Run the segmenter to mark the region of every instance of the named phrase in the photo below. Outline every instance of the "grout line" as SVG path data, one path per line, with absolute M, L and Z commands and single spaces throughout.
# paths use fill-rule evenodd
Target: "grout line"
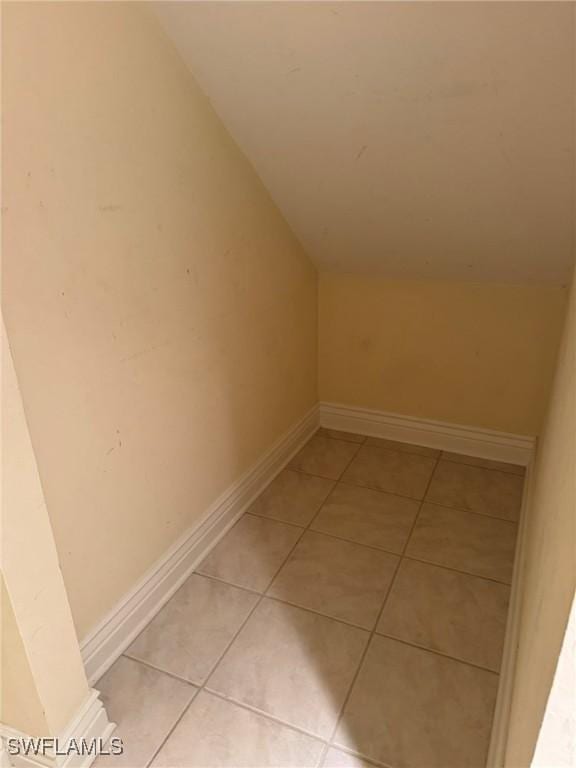
M 360 433 L 349 433 L 365 438 L 360 442 L 348 439 L 344 437 L 338 437 L 326 434 L 318 434 L 320 429 L 332 429 L 325 427 L 319 427 L 312 437 L 317 436 L 344 442 L 351 442 L 362 446 L 380 448 L 388 450 L 431 458 L 435 458 L 452 463 L 468 466 L 489 471 L 492 471 L 524 477 L 527 468 L 522 465 L 511 462 L 499 462 L 503 464 L 508 464 L 512 467 L 520 467 L 522 472 L 513 471 L 513 470 L 500 467 L 488 467 L 477 464 L 470 461 L 460 461 L 449 457 L 445 454 L 456 454 L 465 458 L 476 459 L 487 461 L 498 461 L 479 457 L 474 457 L 467 454 L 458 454 L 454 451 L 445 451 L 444 449 L 430 448 L 427 446 L 420 446 L 414 443 L 404 443 L 406 446 L 415 446 L 438 452 L 434 455 L 428 454 L 387 445 L 381 445 L 374 443 L 368 443 L 368 440 L 382 440 L 397 443 L 402 443 L 391 438 L 383 438 L 372 435 L 363 435 Z M 334 431 L 345 432 L 342 430 L 332 430 Z
M 426 498 L 428 490 L 423 498 L 418 498 L 413 496 L 409 496 L 382 489 L 383 488 L 373 485 L 359 483 L 348 480 L 339 479 L 334 482 L 338 485 L 340 484 L 355 488 L 367 489 L 368 490 L 414 502 L 418 504 L 424 503 L 455 511 L 477 515 L 484 518 L 499 520 L 503 522 L 510 523 L 517 526 L 518 520 L 512 520 L 491 514 L 449 505 Z M 328 478 L 298 469 L 291 470 L 308 476 L 326 480 Z M 432 457 L 423 457 L 427 459 Z
M 222 653 L 217 659 L 207 675 L 203 684 L 199 686 L 197 692 L 186 708 L 167 734 L 165 738 L 153 755 L 147 764 L 147 768 L 151 764 L 175 729 L 182 718 L 200 691 L 211 689 L 206 687 L 210 679 L 234 642 L 264 599 L 266 592 L 291 556 L 306 531 L 310 528 L 313 518 L 312 518 L 306 527 L 301 529 L 301 532 L 294 544 L 285 557 L 267 585 L 263 593 L 260 593 L 254 605 L 236 631 Z M 358 449 L 351 458 L 340 474 L 338 478 L 334 479 L 334 484 L 331 490 L 318 509 L 318 513 L 336 486 L 338 480 L 346 470 L 357 454 L 360 448 L 360 444 L 358 444 Z
M 247 510 L 242 515 L 238 520 L 238 523 L 245 516 L 251 517 L 267 521 L 273 524 L 286 525 L 292 527 L 301 529 L 306 527 L 306 526 L 292 522 L 271 518 L 267 516 L 252 512 Z
M 246 703 L 233 697 L 224 694 L 214 689 L 208 687 L 203 690 L 208 694 L 214 696 L 225 702 L 231 703 L 243 709 L 256 714 L 264 718 L 303 735 L 314 739 L 322 744 L 326 744 L 326 739 L 318 735 L 301 727 L 285 721 L 252 705 Z
M 306 530 L 313 530 L 311 527 L 314 522 L 318 517 L 325 506 L 336 490 L 343 476 L 358 454 L 361 446 L 360 443 L 358 449 L 340 473 L 340 475 L 333 481 L 333 485 L 329 492 L 320 505 L 306 527 Z
M 376 486 L 364 484 L 356 483 L 349 480 L 343 480 L 342 475 L 348 468 L 357 455 L 357 453 L 346 467 L 344 471 L 335 481 L 337 484 L 342 483 L 342 484 L 357 488 L 362 488 L 397 497 L 419 503 L 422 499 L 404 495 L 385 490 Z M 326 480 L 329 479 L 335 480 L 333 478 L 327 478 L 321 475 L 317 475 L 300 469 L 296 469 L 292 468 L 292 471 L 298 472 L 301 474 Z
M 442 452 L 441 460 L 449 463 L 462 465 L 484 470 L 498 472 L 505 474 L 513 475 L 524 479 L 526 472 L 526 467 L 522 465 L 515 465 L 509 462 L 502 462 L 505 463 L 509 463 L 513 466 L 521 467 L 523 471 L 521 473 L 506 469 L 494 467 L 487 467 L 467 461 L 459 461 L 453 458 L 449 458 L 444 454 L 449 453 L 456 453 L 443 451 Z M 480 457 L 470 457 L 473 458 L 477 458 L 480 460 L 493 461 L 488 459 L 483 459 Z M 457 454 L 463 456 L 467 456 L 464 454 Z
M 475 510 L 452 506 L 444 503 L 434 501 L 430 499 L 423 499 L 427 504 L 462 513 L 473 514 L 485 518 L 496 520 L 518 526 L 518 520 L 513 520 L 497 516 L 492 514 L 481 512 Z
M 433 454 L 429 454 L 401 449 L 395 446 L 373 444 L 365 442 L 362 446 L 369 449 L 375 449 L 378 451 L 382 451 L 395 453 L 399 453 L 405 455 L 416 456 L 422 459 L 429 459 L 435 462 L 441 458 L 441 449 L 429 449 L 437 452 Z M 385 438 L 372 438 L 375 439 L 387 439 Z
M 499 671 L 481 665 L 455 656 L 452 656 L 442 651 L 425 646 L 393 635 L 375 630 L 375 635 L 397 642 L 415 649 L 421 650 L 464 665 L 473 667 L 482 671 L 499 676 Z
M 214 581 L 224 585 L 229 586 L 248 593 L 252 595 L 260 596 L 263 593 L 257 590 L 228 581 L 220 577 L 214 575 L 208 574 L 198 571 L 193 571 L 190 576 L 194 575 Z
M 500 585 L 510 587 L 510 582 L 503 581 L 498 579 L 463 570 L 449 566 L 433 561 L 415 557 L 406 553 L 401 559 L 412 561 L 431 566 L 473 578 L 479 579 Z
M 164 739 L 158 747 L 150 760 L 147 764 L 146 768 L 148 768 L 164 746 L 195 699 L 198 694 L 204 689 L 209 678 L 238 635 L 261 601 L 262 597 L 261 595 L 252 608 L 248 613 L 246 617 L 223 651 L 209 671 L 203 684 L 199 686 L 196 694 L 179 718 L 174 723 L 166 735 Z
M 369 637 L 352 681 L 340 709 L 329 741 L 329 745 L 333 745 L 336 734 L 355 685 L 365 661 L 368 651 L 371 645 L 378 625 L 394 585 L 403 558 L 413 531 L 415 527 L 423 505 L 425 497 L 439 462 L 439 455 L 435 461 L 421 503 L 413 521 L 400 556 L 397 563 L 392 577 L 372 630 Z M 328 750 L 328 746 L 321 757 L 321 761 L 323 761 Z
M 248 612 L 245 618 L 240 624 L 237 630 L 225 647 L 222 653 L 219 655 L 207 674 L 203 684 L 198 689 L 198 693 L 204 690 L 208 681 L 227 652 L 262 601 L 264 594 L 260 593 L 252 608 Z M 174 731 L 184 714 L 183 712 L 182 716 L 176 721 L 167 734 L 164 740 L 155 752 L 147 766 L 148 767 L 155 758 Z M 291 549 L 287 556 L 289 556 L 300 539 L 300 535 Z M 185 711 L 186 711 L 192 703 L 191 701 Z M 283 561 L 281 567 L 285 561 Z
M 149 768 L 154 760 L 169 738 L 177 726 L 181 721 L 199 694 L 201 689 L 199 687 L 193 695 L 191 699 L 177 718 L 173 725 L 169 730 L 158 748 L 153 753 L 150 758 L 146 763 L 146 768 Z
M 366 548 L 376 552 L 391 556 L 405 559 L 445 570 L 467 576 L 506 586 L 510 586 L 509 582 L 504 581 L 491 577 L 453 567 L 431 560 L 427 560 L 408 554 L 402 554 L 402 550 L 398 550 L 386 549 L 348 538 L 334 534 L 318 528 L 309 527 L 309 532 L 332 538 L 336 540 Z M 231 585 L 236 586 L 231 581 Z
M 390 451 L 435 460 L 440 458 L 441 453 L 441 449 L 430 449 L 434 453 L 424 453 L 420 451 L 413 451 L 404 449 L 389 445 L 383 445 L 365 442 L 365 448 L 375 448 L 381 450 Z M 368 439 L 379 440 L 389 440 L 386 438 L 377 438 L 372 436 Z M 395 443 L 399 441 L 391 441 Z M 422 448 L 426 446 L 418 446 Z
M 409 554 L 402 555 L 402 551 L 386 549 L 324 531 L 311 526 L 315 518 L 313 518 L 309 527 L 303 529 L 304 531 L 323 536 L 361 547 L 390 556 L 412 561 L 469 577 L 478 579 L 492 583 L 510 587 L 510 582 L 447 565 L 433 560 L 429 560 Z M 194 571 L 190 576 L 195 575 L 204 578 L 256 595 L 267 594 L 245 586 L 232 581 L 228 581 L 220 577 L 198 571 Z
M 312 528 L 313 524 L 320 515 L 325 506 L 335 492 L 339 485 L 339 481 L 335 481 L 334 485 L 308 524 L 307 529 L 313 532 L 319 532 Z
M 241 589 L 258 597 L 254 605 L 208 673 L 203 684 L 198 685 L 132 657 L 136 661 L 197 688 L 196 692 L 190 702 L 167 734 L 147 765 L 151 764 L 201 690 L 205 690 L 223 699 L 234 703 L 282 725 L 296 730 L 323 742 L 324 748 L 319 757 L 318 766 L 322 763 L 334 739 L 343 714 L 359 674 L 372 641 L 375 635 L 389 637 L 376 631 L 379 622 L 393 587 L 403 559 L 416 559 L 406 557 L 406 551 L 412 534 L 415 528 L 434 474 L 440 460 L 438 455 L 427 484 L 424 496 L 420 501 L 418 510 L 411 525 L 401 553 L 392 553 L 367 545 L 357 544 L 398 558 L 394 572 L 378 614 L 371 630 L 299 605 L 265 594 L 290 558 L 306 532 L 311 530 L 311 526 L 337 487 L 338 480 L 334 481 L 332 488 L 306 527 L 291 525 L 300 529 L 301 533 L 275 572 L 264 592 L 260 593 L 205 574 L 197 573 L 205 578 L 211 578 L 218 582 Z M 330 738 L 326 740 L 299 728 L 268 713 L 257 709 L 212 690 L 208 685 L 210 679 L 234 642 L 259 606 L 265 598 L 281 604 L 291 605 L 299 609 L 345 625 L 368 634 L 368 639 L 347 693 L 340 709 Z M 434 653 L 444 658 L 469 665 L 498 675 L 498 673 L 431 649 L 419 646 L 391 637 L 392 639 L 410 646 Z M 340 478 L 357 455 L 357 451 L 341 472 Z M 354 544 L 346 539 L 341 539 Z
M 337 481 L 341 480 L 345 473 L 356 458 L 359 454 L 361 450 L 364 446 L 364 444 L 357 444 L 357 449 L 346 465 L 340 473 L 337 479 Z
M 294 522 L 271 517 L 254 511 L 247 510 L 244 514 L 248 514 L 275 522 L 279 522 L 299 528 L 309 528 L 314 519 L 317 517 L 320 511 L 337 486 L 339 482 L 338 480 L 332 480 L 314 475 L 308 475 L 309 477 L 313 477 L 332 483 L 330 488 L 324 497 L 313 510 L 310 520 L 305 524 L 296 523 Z M 297 470 L 288 470 L 296 472 L 299 474 L 308 474 L 306 473 L 302 473 Z
M 271 601 L 296 608 L 320 617 L 333 621 L 369 634 L 373 631 L 376 635 L 396 641 L 415 648 L 439 655 L 445 658 L 477 668 L 498 675 L 499 671 L 444 652 L 400 637 L 387 632 L 382 632 L 320 611 L 270 594 L 265 594 L 262 596 Z M 188 679 L 166 669 L 124 651 L 122 656 L 157 671 L 198 690 L 205 686 L 201 682 Z M 233 697 L 229 697 L 212 689 L 207 689 L 223 698 L 236 701 Z M 288 725 L 290 724 L 277 718 L 278 722 Z M 245 705 L 255 711 L 261 711 L 249 705 Z
M 305 527 L 298 526 L 292 523 L 284 523 L 301 529 L 300 534 L 282 562 L 273 575 L 264 592 L 260 593 L 254 590 L 231 583 L 197 571 L 192 572 L 205 578 L 211 578 L 221 583 L 241 589 L 258 597 L 254 605 L 250 610 L 231 639 L 217 659 L 206 676 L 204 683 L 201 686 L 191 682 L 139 659 L 132 657 L 127 654 L 124 655 L 134 661 L 187 684 L 196 689 L 189 703 L 187 704 L 147 763 L 147 768 L 149 767 L 166 743 L 200 692 L 204 690 L 226 701 L 228 701 L 249 711 L 257 713 L 263 717 L 295 731 L 300 732 L 325 744 L 319 757 L 318 766 L 322 763 L 330 746 L 334 744 L 334 738 L 355 684 L 366 657 L 369 648 L 375 635 L 387 637 L 389 636 L 375 632 L 395 582 L 401 564 L 404 559 L 418 560 L 406 556 L 406 552 L 409 542 L 418 520 L 423 506 L 426 502 L 426 498 L 431 482 L 442 456 L 442 452 L 435 458 L 435 462 L 422 499 L 414 499 L 410 497 L 404 497 L 399 494 L 390 494 L 404 498 L 408 498 L 419 503 L 419 507 L 411 526 L 403 547 L 401 554 L 389 552 L 388 551 L 355 542 L 351 542 L 347 539 L 341 539 L 350 543 L 356 543 L 360 546 L 363 546 L 398 557 L 398 561 L 383 601 L 371 631 L 340 619 L 300 606 L 295 606 L 297 608 L 349 626 L 369 634 L 369 636 L 357 667 L 342 705 L 339 710 L 331 736 L 328 740 L 324 739 L 308 732 L 280 719 L 269 713 L 261 711 L 235 699 L 227 697 L 209 688 L 208 683 L 210 679 L 226 655 L 237 638 L 265 598 L 289 605 L 293 604 L 281 599 L 266 595 L 266 593 L 282 569 L 288 561 L 306 532 L 311 529 L 311 525 L 318 516 L 322 509 L 337 487 L 343 475 L 359 453 L 361 448 L 366 443 L 352 443 L 348 441 L 351 444 L 355 444 L 359 447 L 354 453 L 350 460 L 336 479 L 323 477 L 322 479 L 333 481 L 333 486 L 319 507 L 316 513 Z M 399 642 L 403 642 L 407 645 L 434 653 L 442 657 L 451 659 L 492 673 L 498 675 L 498 673 L 461 660 L 436 651 L 409 643 L 392 637 L 390 638 Z M 457 571 L 448 567 L 425 561 L 417 561 L 456 571 L 467 575 L 474 576 L 498 583 L 502 583 L 486 577 L 479 577 L 474 574 L 468 574 L 464 572 Z M 385 763 L 374 762 L 372 758 L 366 757 L 375 764 L 386 768 Z M 383 493 L 389 493 L 381 489 L 375 488 L 374 490 Z M 348 483 L 356 487 L 371 487 L 369 486 L 362 486 L 352 483 Z M 311 476 L 322 477 L 305 472 L 301 473 Z M 254 515 L 263 519 L 270 519 L 263 516 Z M 293 471 L 302 472 L 301 470 L 290 468 Z M 485 517 L 491 517 L 486 515 L 481 515 Z M 356 754 L 350 751 L 349 754 Z M 400 453 L 408 453 L 404 452 L 397 451 Z M 467 510 L 457 510 L 460 511 L 469 511 Z M 504 520 L 504 522 L 513 522 Z M 340 538 L 334 536 L 331 538 Z
M 212 690 L 206 687 L 210 679 L 234 642 L 264 599 L 266 590 L 270 587 L 274 580 L 290 557 L 310 525 L 311 521 L 305 528 L 301 528 L 301 532 L 286 556 L 282 561 L 262 593 L 252 593 L 259 595 L 254 605 L 240 625 L 223 651 L 216 660 L 207 675 L 204 682 L 198 689 L 198 693 L 202 690 Z M 162 743 L 158 748 L 147 765 L 147 768 L 155 758 L 173 732 L 184 713 L 182 713 L 181 717 L 172 727 Z M 193 701 L 191 701 L 185 711 L 186 711 Z M 324 501 L 321 506 L 325 503 Z
M 388 549 L 335 534 L 319 528 L 311 527 L 314 521 L 320 515 L 321 507 L 307 526 L 305 527 L 294 524 L 286 523 L 307 532 L 319 535 L 361 547 L 390 556 L 401 557 L 416 562 L 440 568 L 449 571 L 498 584 L 509 586 L 509 582 L 446 565 L 433 560 L 428 560 L 408 554 L 402 554 L 402 549 L 398 550 Z M 256 595 L 265 594 L 257 590 L 217 576 L 199 571 L 194 571 L 192 575 L 197 575 Z
M 351 445 L 357 447 L 350 459 L 339 473 L 337 477 L 328 477 L 324 475 L 315 474 L 296 467 L 288 466 L 287 469 L 312 477 L 317 477 L 326 480 L 330 480 L 336 484 L 342 477 L 359 453 L 364 444 L 347 442 L 347 445 Z M 334 438 L 325 438 L 329 440 Z M 344 440 L 339 442 L 345 442 Z
M 392 491 L 386 490 L 376 486 L 362 484 L 348 480 L 339 480 L 338 483 L 349 487 L 365 489 L 384 495 L 391 496 L 410 501 L 419 504 L 425 499 L 423 498 L 418 498 L 397 493 Z
M 247 516 L 255 517 L 262 520 L 267 520 L 273 523 L 279 523 L 284 525 L 288 525 L 295 528 L 304 529 L 308 526 L 284 520 L 274 518 L 264 515 L 253 512 L 248 512 L 247 510 L 239 520 L 243 517 L 249 515 Z M 314 517 L 318 514 L 314 510 Z
M 369 437 L 358 433 L 348 433 L 343 430 L 332 430 L 331 428 L 319 426 L 317 431 L 312 435 L 328 439 L 337 440 L 344 442 L 353 443 L 359 445 L 364 445 Z M 348 439 L 349 438 L 324 434 L 319 434 L 321 429 L 335 431 L 345 434 L 348 434 L 363 438 L 361 441 Z
M 329 744 L 328 747 L 331 747 L 347 754 L 347 755 L 359 758 L 363 761 L 376 768 L 398 768 L 398 766 L 392 766 L 392 764 L 382 762 L 373 757 L 369 757 L 358 751 L 356 751 L 352 748 L 341 745 L 335 745 Z M 320 768 L 319 763 L 317 768 Z
M 352 544 L 384 554 L 400 557 L 401 555 L 400 551 L 396 551 L 358 541 L 354 539 L 351 539 L 331 533 L 321 529 L 311 527 L 310 532 L 328 537 L 340 541 Z
M 312 614 L 344 625 L 354 629 L 359 630 L 365 633 L 370 633 L 372 630 L 368 627 L 360 625 L 330 614 L 324 613 L 318 610 L 269 594 L 265 594 L 264 597 L 271 601 L 284 605 L 297 608 L 301 610 Z
M 150 662 L 132 655 L 126 652 L 125 652 L 120 656 L 138 663 L 153 670 L 161 673 L 198 690 L 200 690 L 201 684 L 187 679 L 177 674 L 157 666 Z

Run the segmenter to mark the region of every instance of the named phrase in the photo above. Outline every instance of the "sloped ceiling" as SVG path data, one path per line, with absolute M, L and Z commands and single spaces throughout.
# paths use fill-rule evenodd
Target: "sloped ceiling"
M 162 2 L 155 11 L 202 88 L 255 169 L 319 269 L 378 274 L 394 278 L 414 278 L 562 282 L 568 278 L 572 261 L 574 214 L 574 4 L 554 2 L 459 3 L 455 2 Z

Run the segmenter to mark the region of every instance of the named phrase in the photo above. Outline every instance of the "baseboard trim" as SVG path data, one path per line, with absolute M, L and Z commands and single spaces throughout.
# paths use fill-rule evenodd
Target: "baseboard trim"
M 98 691 L 91 689 L 89 695 L 65 729 L 57 738 L 59 752 L 67 751 L 67 746 L 74 742 L 77 746 L 84 742 L 89 743 L 96 739 L 103 745 L 107 745 L 116 725 L 109 721 Z M 15 739 L 25 744 L 34 737 L 0 724 L 0 768 L 87 768 L 96 760 L 97 754 L 80 755 L 74 750 L 68 755 L 56 753 L 52 751 L 37 755 L 29 754 L 10 754 L 9 741 Z
M 486 768 L 504 768 L 506 750 L 519 639 L 520 615 L 524 586 L 525 570 L 524 566 L 527 546 L 527 533 L 530 503 L 533 481 L 534 460 L 528 466 L 525 478 L 511 588 L 509 605 L 497 696 Z
M 238 519 L 249 505 L 284 467 L 293 456 L 317 429 L 319 421 L 318 406 L 315 406 L 295 425 L 282 436 L 248 471 L 228 488 L 207 510 L 202 520 L 187 531 L 146 574 L 132 590 L 124 596 L 103 620 L 82 642 L 80 648 L 88 679 L 91 685 L 104 673 L 177 590 L 201 560 Z
M 533 453 L 535 442 L 535 437 L 517 435 L 480 428 L 400 415 L 387 412 L 332 403 L 322 402 L 320 406 L 320 423 L 322 427 L 417 444 L 432 448 L 461 453 L 481 458 L 514 463 L 527 466 Z

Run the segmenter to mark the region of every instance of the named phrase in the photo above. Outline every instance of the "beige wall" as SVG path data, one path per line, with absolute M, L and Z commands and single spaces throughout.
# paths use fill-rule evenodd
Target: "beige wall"
M 533 758 L 532 766 L 540 768 L 574 768 L 574 711 L 576 691 L 575 675 L 576 665 L 576 600 L 573 600 L 567 626 L 548 699 Z
M 58 735 L 66 726 L 89 695 L 89 691 L 43 492 L 8 343 L 2 326 L 1 343 L 2 383 L 2 463 L 2 530 L 0 558 L 2 571 L 2 613 L 0 617 L 2 641 L 2 713 L 1 722 L 31 735 Z
M 576 586 L 576 289 L 573 284 L 571 298 L 545 430 L 539 445 L 535 462 L 531 496 L 528 505 L 526 548 L 522 565 L 524 577 L 519 629 L 519 641 L 505 765 L 511 768 L 521 768 L 530 764 L 562 643 Z
M 2 647 L 0 670 L 1 677 L 0 690 L 0 722 L 23 733 L 37 736 L 49 733 L 49 727 L 44 714 L 37 688 L 8 594 L 3 579 L 1 585 L 2 593 L 1 598 L 2 602 L 0 618 L 0 627 Z
M 113 3 L 16 3 L 5 6 L 3 23 L 4 133 L 4 295 L 6 323 L 78 636 L 83 637 L 181 533 L 202 516 L 208 505 L 316 402 L 316 273 L 252 170 L 223 127 L 153 17 L 141 5 Z
M 547 400 L 564 313 L 566 290 L 561 287 L 430 281 L 398 281 L 322 273 L 319 284 L 319 387 L 321 400 L 521 434 L 537 434 L 540 429 Z

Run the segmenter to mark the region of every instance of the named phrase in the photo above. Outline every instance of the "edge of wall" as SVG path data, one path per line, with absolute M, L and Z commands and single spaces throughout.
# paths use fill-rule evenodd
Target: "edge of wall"
M 31 749 L 29 754 L 11 755 L 7 746 L 8 739 L 16 739 L 25 743 L 33 740 L 37 743 L 38 739 L 0 724 L 0 768 L 88 768 L 96 758 L 95 754 L 77 754 L 73 746 L 70 755 L 57 754 L 68 749 L 72 743 L 79 746 L 84 742 L 89 745 L 94 739 L 102 747 L 107 744 L 116 726 L 110 722 L 97 690 L 91 689 L 90 693 L 68 725 L 57 738 L 56 753 L 53 749 L 48 753 L 35 755 Z
M 527 535 L 527 526 L 533 478 L 533 461 L 531 461 L 526 472 L 520 516 L 512 581 L 501 667 L 490 742 L 486 764 L 488 768 L 502 768 L 505 764 L 506 749 L 519 638 L 520 617 L 524 580 L 524 565 Z
M 513 463 L 528 466 L 534 450 L 535 437 L 518 435 L 476 427 L 457 425 L 451 423 L 407 416 L 369 409 L 328 402 L 320 402 L 320 423 L 322 427 L 410 443 L 487 459 Z
M 126 594 L 80 644 L 81 653 L 89 683 L 93 684 L 115 661 L 190 575 L 196 566 L 219 541 L 253 501 L 284 467 L 318 427 L 318 406 L 316 405 L 264 453 L 257 462 L 225 491 L 208 509 L 201 520 L 184 533 L 148 571 L 135 587 Z

